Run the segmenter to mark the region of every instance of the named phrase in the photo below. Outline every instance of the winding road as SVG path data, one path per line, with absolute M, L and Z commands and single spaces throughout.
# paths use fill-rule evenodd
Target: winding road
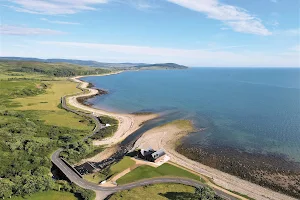
M 196 187 L 202 187 L 206 185 L 201 183 L 200 182 L 189 179 L 183 178 L 175 178 L 163 177 L 159 178 L 147 179 L 128 184 L 119 186 L 111 187 L 104 187 L 87 181 L 83 179 L 70 167 L 62 160 L 59 156 L 61 149 L 55 152 L 51 157 L 52 162 L 59 168 L 70 181 L 83 188 L 92 190 L 96 191 L 100 191 L 101 198 L 104 199 L 109 195 L 119 191 L 131 189 L 136 187 L 154 184 L 163 183 L 177 183 L 191 186 Z M 238 199 L 227 194 L 222 191 L 218 190 L 215 189 L 216 194 L 226 199 L 233 200 Z
M 62 150 L 63 149 L 59 149 L 52 154 L 51 159 L 52 163 L 57 166 L 64 175 L 73 183 L 83 188 L 93 190 L 97 192 L 97 199 L 105 199 L 109 195 L 119 191 L 131 189 L 136 187 L 154 184 L 163 183 L 175 183 L 187 185 L 195 187 L 202 187 L 206 185 L 194 180 L 184 178 L 164 177 L 149 179 L 147 179 L 124 185 L 112 187 L 105 187 L 89 182 L 85 180 L 76 172 L 74 168 L 73 168 L 67 164 L 61 159 L 59 155 Z M 91 114 L 88 114 L 71 108 L 67 105 L 66 101 L 66 97 L 62 97 L 61 102 L 62 107 L 68 111 L 83 116 L 87 117 L 92 118 L 96 125 L 91 135 L 96 133 L 104 127 L 100 122 L 98 118 Z M 230 195 L 220 190 L 214 188 L 216 194 L 225 199 L 236 200 L 237 198 Z M 82 89 L 78 84 L 77 88 Z M 89 137 L 87 136 L 85 139 Z

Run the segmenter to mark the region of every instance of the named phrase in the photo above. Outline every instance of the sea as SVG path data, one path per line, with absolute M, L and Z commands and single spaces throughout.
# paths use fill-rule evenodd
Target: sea
M 280 155 L 291 161 L 300 162 L 300 68 L 210 68 L 200 67 L 180 70 L 127 71 L 117 75 L 84 77 L 82 80 L 93 83 L 96 88 L 108 90 L 108 95 L 97 96 L 87 101 L 95 107 L 111 111 L 127 113 L 140 112 L 155 112 L 160 113 L 169 112 L 177 113 L 177 118 L 188 119 L 192 120 L 198 130 L 185 137 L 182 142 L 187 145 L 203 147 L 221 147 L 245 151 L 251 153 Z

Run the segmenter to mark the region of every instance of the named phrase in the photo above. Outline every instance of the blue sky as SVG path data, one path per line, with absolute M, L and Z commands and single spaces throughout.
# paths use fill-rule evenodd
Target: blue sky
M 95 60 L 105 62 L 145 62 L 149 63 L 174 62 L 190 66 L 269 67 L 300 67 L 300 19 L 300 0 L 145 0 L 29 0 L 1 0 L 0 4 L 1 18 L 1 29 L 0 48 L 1 56 L 14 56 L 48 58 L 67 58 L 89 60 Z

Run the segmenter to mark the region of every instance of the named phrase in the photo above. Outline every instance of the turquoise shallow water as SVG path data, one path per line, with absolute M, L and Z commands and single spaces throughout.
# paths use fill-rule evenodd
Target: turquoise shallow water
M 158 112 L 168 110 L 179 112 L 181 118 L 193 119 L 197 127 L 207 127 L 207 131 L 191 134 L 183 142 L 201 146 L 214 146 L 214 145 L 246 150 L 250 152 L 269 153 L 276 153 L 288 156 L 290 160 L 300 161 L 300 69 L 266 69 L 220 68 L 193 68 L 186 70 L 174 70 L 127 72 L 117 75 L 102 77 L 86 77 L 82 79 L 93 83 L 96 87 L 109 90 L 109 94 L 88 100 L 95 106 L 113 111 L 125 112 L 152 111 Z

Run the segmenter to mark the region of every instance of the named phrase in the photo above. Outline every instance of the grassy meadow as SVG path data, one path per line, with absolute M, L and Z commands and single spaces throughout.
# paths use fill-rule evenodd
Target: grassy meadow
M 115 164 L 113 164 L 110 168 L 109 176 L 113 176 L 125 170 L 126 169 L 131 167 L 135 165 L 135 161 L 134 161 L 129 157 L 125 156 L 121 161 Z
M 115 193 L 110 199 L 111 200 L 141 200 L 139 199 L 148 200 L 166 200 L 171 199 L 186 200 L 190 199 L 186 197 L 192 197 L 195 191 L 195 188 L 188 186 L 177 184 L 154 184 L 156 185 L 151 185 L 142 187 L 138 187 L 130 190 L 127 190 Z M 181 195 L 184 198 L 180 198 Z
M 23 107 L 19 107 L 18 110 L 61 110 L 58 106 L 60 102 L 61 97 L 70 94 L 81 92 L 82 91 L 76 88 L 77 84 L 66 80 L 64 81 L 44 81 L 43 83 L 47 85 L 47 88 L 45 93 L 40 95 L 34 96 L 29 96 L 22 98 L 15 98 L 14 101 L 20 104 Z
M 164 164 L 156 168 L 151 166 L 146 165 L 140 166 L 136 168 L 129 173 L 117 180 L 117 183 L 122 185 L 123 184 L 129 183 L 140 180 L 144 179 L 167 176 L 165 177 L 183 177 L 193 179 L 199 181 L 201 181 L 200 177 L 197 175 L 187 171 L 183 169 L 167 163 Z
M 36 193 L 30 196 L 20 197 L 14 197 L 10 199 L 12 200 L 78 200 L 78 198 L 74 196 L 74 194 L 67 192 L 66 192 L 49 191 L 45 192 L 42 192 Z
M 130 157 L 126 156 L 122 159 L 122 160 L 114 164 L 107 169 L 101 172 L 97 172 L 92 174 L 85 175 L 84 178 L 85 179 L 88 181 L 95 183 L 97 183 L 97 184 L 106 179 L 109 178 L 113 177 L 113 176 L 118 174 L 126 169 L 131 167 L 135 165 L 135 163 Z

